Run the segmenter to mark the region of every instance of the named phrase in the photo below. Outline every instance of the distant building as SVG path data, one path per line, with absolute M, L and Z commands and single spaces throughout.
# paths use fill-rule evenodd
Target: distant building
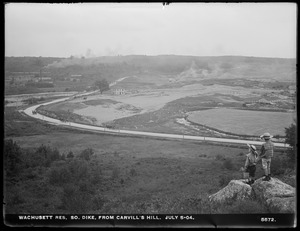
M 79 82 L 80 82 L 83 76 L 84 75 L 74 74 L 70 76 L 69 79 L 70 81 Z
M 258 100 L 258 103 L 263 104 L 269 104 L 269 105 L 273 104 L 273 103 L 263 98 L 263 99 Z
M 114 89 L 113 93 L 116 95 L 122 95 L 126 94 L 126 90 L 124 89 Z

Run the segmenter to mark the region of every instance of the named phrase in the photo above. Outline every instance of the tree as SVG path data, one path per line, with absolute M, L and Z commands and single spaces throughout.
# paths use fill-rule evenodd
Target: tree
M 296 152 L 296 126 L 293 122 L 288 128 L 285 128 L 286 138 L 285 142 L 291 146 L 291 148 L 288 152 L 288 156 L 292 164 L 293 163 L 295 162 Z
M 99 89 L 101 94 L 105 91 L 109 90 L 109 84 L 106 79 L 100 79 L 102 80 L 97 80 L 95 83 L 95 87 L 96 85 Z
M 20 168 L 22 164 L 22 150 L 16 142 L 15 142 L 11 139 L 7 140 L 5 140 L 4 147 L 4 162 L 5 160 L 4 168 L 7 175 L 7 176 L 11 177 L 12 176 L 17 176 L 20 172 Z
M 74 155 L 72 151 L 69 151 L 68 155 L 67 153 L 67 158 L 74 158 Z
M 41 55 L 40 57 L 39 57 L 36 59 L 34 64 L 39 68 L 39 73 L 40 71 L 39 75 L 41 78 L 42 69 L 44 65 L 42 59 Z

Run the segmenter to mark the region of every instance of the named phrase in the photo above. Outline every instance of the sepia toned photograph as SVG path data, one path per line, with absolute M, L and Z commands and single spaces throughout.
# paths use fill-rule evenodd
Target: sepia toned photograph
M 293 228 L 297 226 L 297 183 L 297 4 L 284 2 L 264 3 L 170 3 L 166 2 L 144 3 L 8 3 L 4 4 L 4 53 L 3 110 L 4 114 L 3 149 L 3 224 L 9 227 L 41 226 L 46 227 L 183 227 L 206 228 L 233 227 Z

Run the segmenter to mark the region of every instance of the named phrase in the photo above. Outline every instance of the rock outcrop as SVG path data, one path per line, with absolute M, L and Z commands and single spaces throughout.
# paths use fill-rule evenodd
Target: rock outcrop
M 244 183 L 244 180 L 231 180 L 229 184 L 227 186 L 216 193 L 210 196 L 209 197 L 210 201 L 213 202 L 220 202 L 218 203 L 228 202 L 236 200 L 241 200 L 245 199 L 250 198 L 252 193 L 252 189 L 250 185 Z
M 269 181 L 263 181 L 261 177 L 260 179 L 256 180 L 251 186 L 245 183 L 245 180 L 231 180 L 227 186 L 216 193 L 209 196 L 209 199 L 211 202 L 226 203 L 238 200 L 242 200 L 251 198 L 258 201 L 263 204 L 267 206 L 270 210 L 279 213 L 296 213 L 296 195 L 295 188 L 283 182 L 276 178 L 273 178 Z
M 263 181 L 262 178 L 256 181 L 252 186 L 253 193 L 254 193 L 257 199 L 264 203 L 269 207 L 273 207 L 272 208 L 284 213 L 294 213 L 296 209 L 295 207 L 296 203 L 296 195 L 295 188 L 283 182 L 276 178 L 271 178 L 271 180 L 269 181 Z

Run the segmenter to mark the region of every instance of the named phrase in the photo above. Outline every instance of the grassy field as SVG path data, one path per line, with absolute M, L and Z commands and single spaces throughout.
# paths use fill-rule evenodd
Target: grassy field
M 295 113 L 285 112 L 278 112 L 256 111 L 238 110 L 234 109 L 220 108 L 212 109 L 193 112 L 189 113 L 188 119 L 192 122 L 201 124 L 221 130 L 227 132 L 238 134 L 253 135 L 258 136 L 262 134 L 267 131 L 274 135 L 278 135 L 285 136 L 285 128 L 289 127 L 294 121 Z
M 92 148 L 95 152 L 95 161 L 101 162 L 103 177 L 107 180 L 100 192 L 105 204 L 102 212 L 106 212 L 110 213 L 114 212 L 129 213 L 139 212 L 154 213 L 182 212 L 186 213 L 190 212 L 187 207 L 181 209 L 177 207 L 172 209 L 162 202 L 168 200 L 173 202 L 181 198 L 194 198 L 205 197 L 217 191 L 220 187 L 221 181 L 224 180 L 224 175 L 234 179 L 240 178 L 241 174 L 238 170 L 244 161 L 244 155 L 239 154 L 247 151 L 242 148 L 236 148 L 189 142 L 184 142 L 165 140 L 157 140 L 141 138 L 111 136 L 62 132 L 55 132 L 51 134 L 27 136 L 25 140 L 24 137 L 17 137 L 13 139 L 22 147 L 27 148 L 39 147 L 42 144 L 57 147 L 60 152 L 66 154 L 71 150 L 76 156 L 83 150 L 87 148 Z M 140 211 L 134 211 L 140 206 L 153 203 L 156 200 L 160 201 L 161 207 L 150 208 L 146 206 L 143 210 L 141 206 Z M 232 169 L 226 169 L 223 165 L 224 159 L 232 159 Z
M 37 148 L 42 144 L 57 148 L 60 153 L 66 154 L 72 150 L 75 156 L 87 148 L 94 149 L 94 156 L 91 163 L 99 163 L 100 168 L 103 179 L 97 194 L 101 197 L 102 207 L 90 212 L 103 213 L 209 213 L 211 208 L 208 208 L 207 197 L 226 186 L 231 179 L 241 179 L 242 174 L 239 169 L 244 163 L 247 150 L 245 146 L 231 146 L 184 141 L 160 140 L 130 137 L 125 137 L 69 132 L 65 131 L 48 134 L 13 138 L 22 148 Z M 257 170 L 257 177 L 261 177 L 263 173 L 260 164 Z M 229 212 L 224 208 L 219 210 L 220 214 Z M 52 208 L 49 212 L 62 212 L 58 209 Z M 282 152 L 275 152 L 278 158 L 282 156 Z M 59 201 L 59 192 L 55 197 L 55 201 Z M 29 212 L 32 207 L 28 207 L 22 208 Z M 215 207 L 212 213 L 219 211 Z

